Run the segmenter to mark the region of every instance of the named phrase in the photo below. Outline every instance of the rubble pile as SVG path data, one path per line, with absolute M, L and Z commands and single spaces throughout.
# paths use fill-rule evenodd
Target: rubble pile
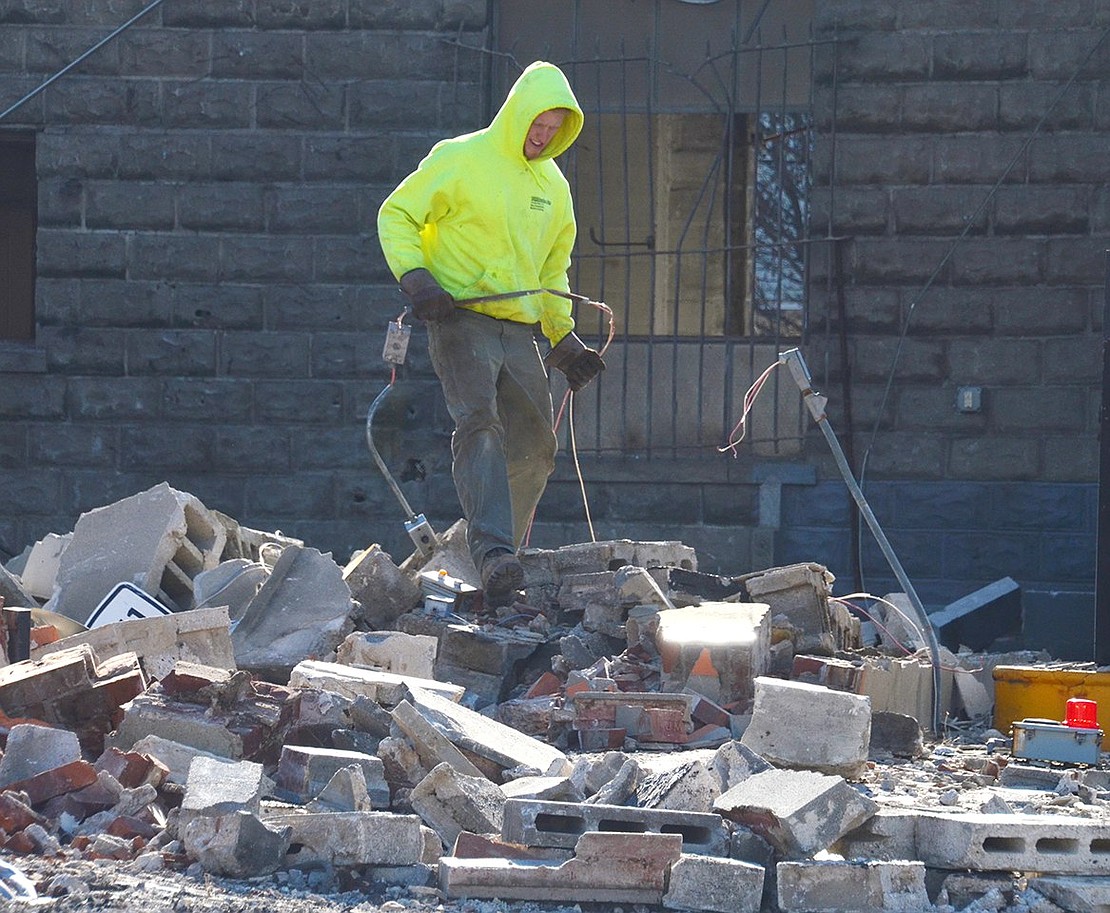
M 82 516 L 71 533 L 47 536 L 0 571 L 0 713 L 0 847 L 16 869 L 20 856 L 120 861 L 136 872 L 179 871 L 242 879 L 310 872 L 319 891 L 357 890 L 373 883 L 440 897 L 652 905 L 690 911 L 845 911 L 951 909 L 1107 910 L 1110 899 L 1110 771 L 1095 763 L 1052 765 L 1018 757 L 992 714 L 994 669 L 1008 662 L 1048 662 L 1045 656 L 942 651 L 940 708 L 950 725 L 946 733 L 923 733 L 933 711 L 933 663 L 898 593 L 860 614 L 832 596 L 833 577 L 816 562 L 728 578 L 698 572 L 695 551 L 677 542 L 612 541 L 524 551 L 525 588 L 510 606 L 486 606 L 458 523 L 442 536 L 430 561 L 413 555 L 399 566 L 376 545 L 355 554 L 345 566 L 296 539 L 248 529 L 165 484 Z M 963 630 L 976 632 L 973 604 L 957 612 Z

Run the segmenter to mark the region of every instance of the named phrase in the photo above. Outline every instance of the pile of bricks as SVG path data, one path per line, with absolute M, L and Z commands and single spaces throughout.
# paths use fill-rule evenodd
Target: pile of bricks
M 29 657 L 0 666 L 0 848 L 12 853 L 128 860 L 145 872 L 177 867 L 245 879 L 291 870 L 325 870 L 348 887 L 375 881 L 457 897 L 648 904 L 693 911 L 921 910 L 941 901 L 955 907 L 995 891 L 1016 872 L 1065 909 L 1105 909 L 1107 881 L 1084 877 L 1106 869 L 1110 844 L 1110 783 L 1099 769 L 1045 778 L 997 753 L 959 781 L 995 791 L 979 808 L 886 801 L 874 780 L 883 763 L 925 763 L 920 714 L 931 711 L 929 660 L 860 650 L 861 623 L 831 598 L 831 575 L 815 563 L 729 578 L 698 573 L 694 551 L 679 543 L 615 541 L 524 552 L 525 588 L 514 606 L 489 610 L 470 584 L 449 611 L 425 596 L 420 575 L 430 570 L 473 585 L 461 524 L 446 532 L 432 561 L 395 563 L 376 546 L 357 553 L 344 568 L 298 541 L 242 528 L 185 494 L 161 486 L 83 517 L 71 533 L 38 542 L 0 578 L 9 659 L 30 613 Z M 138 584 L 167 611 L 85 629 L 84 623 L 121 580 Z M 1017 789 L 1076 798 L 1063 812 L 1014 810 Z M 948 710 L 970 702 L 957 656 L 952 656 L 942 700 Z

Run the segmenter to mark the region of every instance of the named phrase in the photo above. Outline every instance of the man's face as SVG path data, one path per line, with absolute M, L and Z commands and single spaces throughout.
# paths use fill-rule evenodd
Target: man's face
M 533 160 L 543 153 L 549 143 L 560 128 L 566 115 L 565 110 L 548 110 L 537 116 L 530 127 L 523 148 L 523 153 L 527 159 Z

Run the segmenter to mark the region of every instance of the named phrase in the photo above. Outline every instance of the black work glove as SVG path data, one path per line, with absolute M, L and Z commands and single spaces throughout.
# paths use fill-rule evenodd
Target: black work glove
M 605 369 L 605 364 L 600 354 L 594 349 L 587 346 L 575 333 L 570 332 L 548 353 L 545 359 L 547 365 L 558 370 L 564 374 L 572 392 L 578 392 Z
M 453 297 L 443 289 L 427 269 L 419 268 L 405 273 L 400 280 L 400 287 L 409 300 L 416 318 L 423 321 L 442 321 L 451 318 L 455 312 L 455 305 Z

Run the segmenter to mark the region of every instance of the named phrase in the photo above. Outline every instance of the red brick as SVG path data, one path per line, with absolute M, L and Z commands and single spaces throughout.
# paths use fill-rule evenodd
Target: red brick
M 40 804 L 51 798 L 81 789 L 96 781 L 97 773 L 92 764 L 82 760 L 78 760 L 6 786 L 7 790 L 27 793 L 33 807 Z
M 563 689 L 563 683 L 557 676 L 550 672 L 544 672 L 531 686 L 524 695 L 525 698 L 529 698 L 552 695 L 561 693 Z
M 20 831 L 32 823 L 44 823 L 44 819 L 39 816 L 27 805 L 11 793 L 5 792 L 0 794 L 0 829 L 10 834 Z
M 109 747 L 93 765 L 99 770 L 108 771 L 124 788 L 136 788 L 143 785 L 149 784 L 158 789 L 170 774 L 168 768 L 156 759 L 138 752 L 125 752 Z

